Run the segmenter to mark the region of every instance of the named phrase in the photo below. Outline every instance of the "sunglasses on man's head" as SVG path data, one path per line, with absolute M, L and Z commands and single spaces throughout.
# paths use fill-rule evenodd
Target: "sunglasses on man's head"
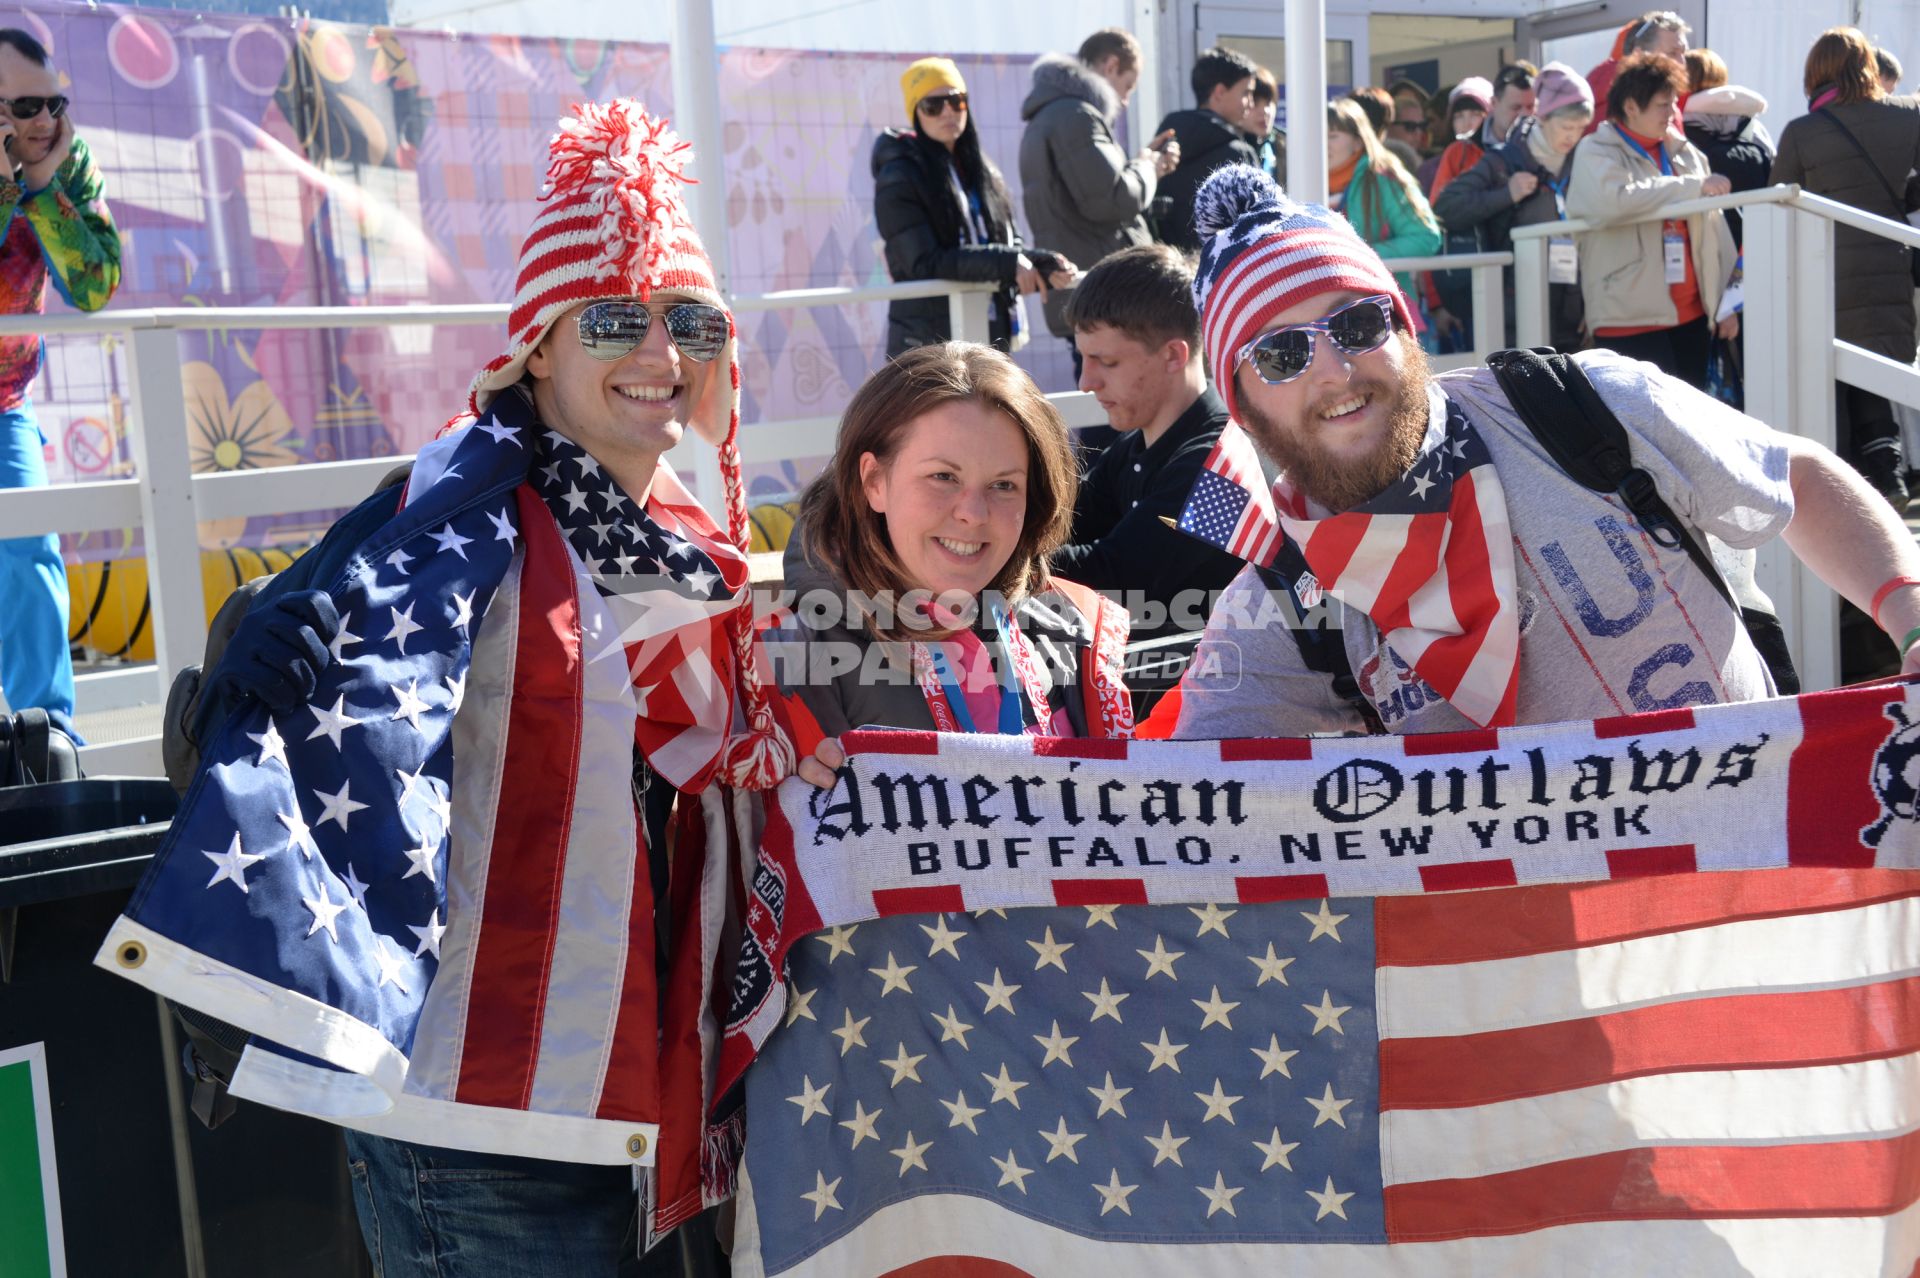
M 968 95 L 964 92 L 923 97 L 919 107 L 930 117 L 936 117 L 943 114 L 950 108 L 957 111 L 966 109 L 968 105 Z
M 69 99 L 61 94 L 48 97 L 30 96 L 8 99 L 0 98 L 0 104 L 4 104 L 13 119 L 19 121 L 28 121 L 34 119 L 45 109 L 53 119 L 61 118 L 69 103 Z
M 581 347 L 594 359 L 609 361 L 620 359 L 639 347 L 646 339 L 655 317 L 648 304 L 635 301 L 608 301 L 591 304 L 576 318 Z M 662 314 L 668 335 L 683 355 L 702 363 L 715 359 L 724 348 L 731 331 L 727 311 L 708 304 L 686 302 L 668 305 Z
M 1338 351 L 1350 356 L 1365 355 L 1381 348 L 1392 334 L 1393 300 L 1385 295 L 1372 295 L 1355 301 L 1316 321 L 1278 328 L 1262 334 L 1246 343 L 1235 356 L 1234 367 L 1251 360 L 1257 375 L 1269 385 L 1283 384 L 1299 378 L 1313 364 L 1315 333 L 1325 333 Z

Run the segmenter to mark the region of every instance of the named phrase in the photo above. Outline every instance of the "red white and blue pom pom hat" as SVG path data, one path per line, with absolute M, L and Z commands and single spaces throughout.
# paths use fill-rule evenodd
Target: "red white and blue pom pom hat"
M 716 449 L 725 491 L 725 533 L 744 555 L 751 543 L 738 446 L 739 382 L 736 329 L 711 264 L 681 196 L 692 148 L 633 98 L 606 103 L 575 105 L 552 139 L 543 205 L 524 241 L 508 328 L 509 349 L 484 367 L 471 384 L 469 409 L 477 418 L 497 394 L 522 380 L 527 359 L 559 317 L 582 302 L 673 294 L 718 307 L 729 315 L 728 339 L 718 359 L 725 372 L 707 379 L 701 398 L 690 406 L 688 425 Z M 792 770 L 792 753 L 770 712 L 751 648 L 751 611 L 744 603 L 731 629 L 745 698 L 749 732 L 728 741 L 726 774 L 734 784 L 766 789 Z
M 726 310 L 711 263 L 681 197 L 692 146 L 632 98 L 575 106 L 552 139 L 543 204 L 524 241 L 508 328 L 509 348 L 485 366 L 471 385 L 470 409 L 482 414 L 496 393 L 521 380 L 527 359 L 562 313 L 583 302 L 625 298 L 647 299 L 664 290 Z M 697 434 L 721 450 L 731 503 L 737 479 L 738 371 L 735 336 L 730 315 L 728 341 L 722 353 L 725 375 L 710 379 L 701 401 L 691 406 L 688 422 Z

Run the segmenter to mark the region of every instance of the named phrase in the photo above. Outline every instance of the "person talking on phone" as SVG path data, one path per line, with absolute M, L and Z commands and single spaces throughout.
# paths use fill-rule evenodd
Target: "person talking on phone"
M 0 188 L 5 230 L 0 242 L 0 314 L 43 313 L 48 278 L 70 306 L 92 312 L 108 304 L 120 280 L 120 242 L 103 196 L 103 183 L 84 142 L 78 137 L 46 49 L 26 31 L 0 27 L 0 133 L 8 163 Z M 43 707 L 58 726 L 79 741 L 73 726 L 74 684 L 68 645 L 68 587 L 57 534 L 0 540 L 0 627 L 0 688 L 11 708 Z M 0 336 L 0 489 L 46 486 L 45 438 L 28 394 L 42 360 L 42 339 L 36 335 Z
M 1028 221 L 1036 240 L 1065 254 L 1084 272 L 1114 253 L 1153 242 L 1146 215 L 1162 180 L 1178 166 L 1181 152 L 1170 130 L 1154 136 L 1132 157 L 1117 142 L 1114 130 L 1142 73 L 1142 50 L 1136 38 L 1124 28 L 1104 28 L 1086 37 L 1076 55 L 1045 54 L 1032 65 L 1030 91 L 1019 112 L 1025 124 L 1019 151 L 1019 171 Z M 1072 289 L 1050 290 L 1043 307 L 1049 331 L 1074 346 L 1074 331 L 1065 314 Z M 1074 349 L 1076 381 L 1082 362 Z

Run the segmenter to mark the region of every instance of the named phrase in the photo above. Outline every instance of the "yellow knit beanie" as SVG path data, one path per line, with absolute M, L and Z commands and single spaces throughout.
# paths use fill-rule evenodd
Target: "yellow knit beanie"
M 902 74 L 901 81 L 906 112 L 909 123 L 917 126 L 915 110 L 922 99 L 937 90 L 946 89 L 962 93 L 966 92 L 966 86 L 958 67 L 952 60 L 940 57 L 928 57 L 915 62 Z

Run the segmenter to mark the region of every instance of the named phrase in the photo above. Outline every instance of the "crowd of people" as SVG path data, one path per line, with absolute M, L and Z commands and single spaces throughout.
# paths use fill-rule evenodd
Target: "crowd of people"
M 1271 79 L 1237 52 L 1210 49 L 1193 69 L 1194 100 L 1129 157 L 1113 125 L 1141 71 L 1137 44 L 1114 30 L 1035 65 L 1019 164 L 1035 246 L 1026 246 L 953 62 L 925 58 L 903 76 L 905 119 L 874 145 L 877 214 L 895 275 L 994 282 L 990 346 L 950 341 L 944 304 L 895 303 L 886 362 L 853 396 L 785 554 L 787 588 L 844 605 L 788 608 L 756 630 L 746 564 L 735 324 L 679 190 L 685 151 L 637 102 L 587 105 L 556 134 L 542 208 L 525 239 L 506 345 L 404 484 L 383 488 L 252 600 L 187 726 L 206 762 L 108 953 L 289 1049 L 254 1061 L 248 1094 L 345 1123 L 361 1229 L 382 1274 L 634 1273 L 640 1248 L 700 1209 L 702 1166 L 730 1153 L 698 1120 L 701 1067 L 675 1068 L 713 1010 L 704 987 L 683 1001 L 671 976 L 713 960 L 698 848 L 734 829 L 715 787 L 765 791 L 790 776 L 832 786 L 845 732 L 866 727 L 1104 739 L 1458 731 L 1756 699 L 1781 687 L 1709 557 L 1655 552 L 1622 527 L 1627 513 L 1547 458 L 1496 370 L 1430 371 L 1450 285 L 1392 272 L 1384 259 L 1567 216 L 1609 223 L 1753 180 L 1768 144 L 1754 102 L 1705 56 L 1690 80 L 1683 23 L 1655 13 L 1623 30 L 1617 57 L 1591 75 L 1516 66 L 1443 95 L 1445 146 L 1423 182 L 1426 96 L 1405 83 L 1329 107 L 1330 207 L 1296 203 L 1281 190 Z M 1920 553 L 1877 478 L 1710 395 L 1702 352 L 1739 334 L 1722 310 L 1737 257 L 1733 232 L 1719 212 L 1613 226 L 1555 247 L 1555 327 L 1679 529 L 1745 551 L 1776 537 L 1876 623 L 1920 671 Z M 1918 205 L 1920 106 L 1888 95 L 1863 37 L 1827 33 L 1808 60 L 1810 114 L 1785 130 L 1770 172 L 1858 204 Z M 1280 477 L 1272 497 L 1293 554 L 1252 562 L 1174 528 L 1231 421 Z M 1021 299 L 1038 294 L 1118 436 L 1086 473 L 1059 412 L 1006 353 L 1029 336 Z M 1914 343 L 1907 264 L 1842 240 L 1841 332 Z M 1197 624 L 1204 656 L 1173 696 L 1131 685 L 1119 654 L 1127 640 Z M 777 1029 L 737 1114 L 749 1163 L 768 1116 L 791 1117 Z M 725 487 L 710 515 L 663 460 L 689 428 L 717 449 Z M 870 993 L 868 973 L 809 947 L 794 956 L 820 1005 L 851 1008 Z M 1334 628 L 1308 633 L 1262 601 L 1338 602 Z M 934 1098 L 896 1090 L 889 1123 L 951 1126 Z M 1863 396 L 1848 405 L 1853 443 L 1900 456 Z M 225 943 L 239 893 L 268 940 L 245 958 Z M 905 953 L 935 929 L 903 916 L 861 925 Z M 981 936 L 975 962 L 1031 965 L 1030 942 Z M 1409 553 L 1414 510 L 1446 556 Z M 388 1110 L 366 1109 L 360 1075 L 382 1075 Z M 1625 594 L 1640 606 L 1618 618 L 1593 603 Z M 366 833 L 382 817 L 412 851 Z
M 1826 32 L 1809 51 L 1804 79 L 1809 114 L 1788 126 L 1778 148 L 1760 118 L 1767 100 L 1735 82 L 1718 54 L 1689 47 L 1690 26 L 1675 13 L 1653 10 L 1621 28 L 1610 57 L 1583 75 L 1568 65 L 1514 62 L 1432 94 L 1412 80 L 1357 88 L 1327 105 L 1328 201 L 1383 258 L 1511 250 L 1513 228 L 1580 218 L 1601 229 L 1550 239 L 1549 341 L 1563 352 L 1602 346 L 1654 365 L 1737 406 L 1742 402 L 1741 235 L 1737 208 L 1652 218 L 1669 205 L 1787 182 L 1882 215 L 1904 218 L 1920 197 L 1920 103 L 1898 96 L 1899 61 L 1850 27 Z M 958 70 L 943 58 L 917 62 L 902 79 L 925 148 L 938 141 L 952 153 L 951 177 L 914 169 L 920 203 L 908 209 L 899 197 L 906 169 L 882 164 L 904 145 L 892 130 L 875 145 L 876 212 L 894 279 L 996 280 L 995 345 L 1017 350 L 1024 333 L 1006 322 L 1024 291 L 1043 295 L 1050 332 L 1073 345 L 1076 377 L 1085 368 L 1065 313 L 1073 280 L 1112 252 L 1153 241 L 1196 252 L 1194 195 L 1212 171 L 1243 163 L 1284 181 L 1286 137 L 1274 127 L 1277 90 L 1272 73 L 1233 48 L 1204 50 L 1189 76 L 1193 106 L 1168 113 L 1145 148 L 1129 158 L 1114 141 L 1115 118 L 1141 73 L 1139 46 L 1125 30 L 1094 33 L 1074 56 L 1048 55 L 1035 64 L 1019 158 L 1025 209 L 1037 248 L 1022 249 L 997 174 L 974 145 Z M 1837 336 L 1906 364 L 1915 359 L 1914 300 L 1898 245 L 1846 227 L 1838 229 Z M 1505 331 L 1483 337 L 1475 332 L 1470 271 L 1438 269 L 1396 276 L 1424 350 L 1441 355 L 1514 343 L 1513 271 L 1505 271 Z M 1884 397 L 1845 387 L 1837 402 L 1841 450 L 1894 506 L 1905 510 L 1909 469 L 1899 415 Z M 896 302 L 888 352 L 947 338 L 943 311 L 932 302 Z M 958 95 L 962 119 L 915 113 L 942 109 Z

